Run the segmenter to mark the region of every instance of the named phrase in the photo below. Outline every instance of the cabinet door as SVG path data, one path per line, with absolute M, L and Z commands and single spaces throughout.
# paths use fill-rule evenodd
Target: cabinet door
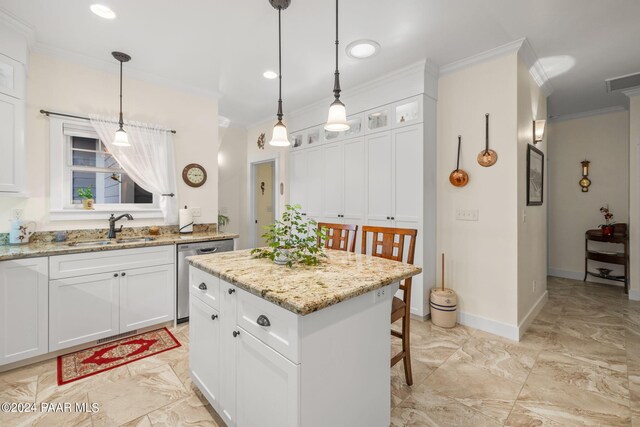
M 200 390 L 215 409 L 219 410 L 220 368 L 221 345 L 220 340 L 220 317 L 218 312 L 197 298 L 191 298 L 190 303 L 189 330 L 189 366 L 191 377 L 198 386 Z
M 323 179 L 324 189 L 323 193 L 324 205 L 324 217 L 334 222 L 338 221 L 343 212 L 344 186 L 344 167 L 345 163 L 344 152 L 344 145 L 340 143 L 335 143 L 323 146 Z
M 0 173 L 0 192 L 11 192 L 15 193 L 23 191 L 23 176 L 25 168 L 24 153 L 25 149 L 24 132 L 25 125 L 24 121 L 25 109 L 24 101 L 0 93 L 0 141 Z
M 244 427 L 260 426 L 265 427 L 299 427 L 299 372 L 300 366 L 294 364 L 241 328 L 238 342 L 237 389 L 237 427 Z
M 414 223 L 413 229 L 419 223 L 422 209 L 421 203 L 422 197 L 421 190 L 423 186 L 422 177 L 422 150 L 423 146 L 422 125 L 415 125 L 398 129 L 392 132 L 393 142 L 394 180 L 394 200 L 393 217 L 395 221 Z
M 221 303 L 220 308 L 220 335 L 220 341 L 221 349 L 220 364 L 221 368 L 220 373 L 220 415 L 226 423 L 228 427 L 233 427 L 237 425 L 236 416 L 236 356 L 237 338 L 233 336 L 233 332 L 238 330 L 236 321 L 237 291 L 236 287 L 223 280 L 220 280 Z
M 53 351 L 111 336 L 119 333 L 119 273 L 103 273 L 99 274 L 54 280 L 49 282 L 50 301 L 49 306 L 50 319 L 49 340 L 49 350 Z
M 368 181 L 367 185 L 368 207 L 367 212 L 368 220 L 384 221 L 389 219 L 392 215 L 392 185 L 393 181 L 392 168 L 392 141 L 390 132 L 383 132 L 366 137 L 367 150 L 368 148 Z
M 120 323 L 120 333 L 142 328 L 174 319 L 174 312 L 175 276 L 174 265 L 163 265 L 151 267 L 134 269 L 123 271 L 120 275 L 119 291 L 120 311 L 119 315 Z
M 306 208 L 304 205 L 302 211 L 310 217 L 318 218 L 322 216 L 322 201 L 323 179 L 322 150 L 318 148 L 307 150 L 306 190 Z
M 351 220 L 356 222 L 364 220 L 365 198 L 366 189 L 365 178 L 366 161 L 364 140 L 363 138 L 346 141 L 344 145 L 344 207 L 342 213 L 346 221 Z
M 423 111 L 422 107 L 423 101 L 423 96 L 421 95 L 394 103 L 393 108 L 394 121 L 393 126 L 394 128 L 411 125 L 423 122 Z
M 307 165 L 307 150 L 303 151 L 298 151 L 290 153 L 290 171 L 289 180 L 290 184 L 289 195 L 289 205 L 298 205 L 302 206 L 303 212 L 306 207 L 306 193 L 305 186 L 306 188 Z
M 48 258 L 33 258 L 32 259 L 5 261 L 0 262 L 0 327 L 0 365 L 14 362 L 47 353 L 48 345 Z

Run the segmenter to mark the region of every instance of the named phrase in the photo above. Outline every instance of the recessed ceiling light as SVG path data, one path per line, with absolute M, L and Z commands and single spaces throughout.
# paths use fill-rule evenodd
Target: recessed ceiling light
M 268 79 L 274 79 L 278 77 L 278 74 L 273 71 L 269 70 L 263 73 L 263 76 Z
M 380 45 L 376 42 L 371 40 L 357 40 L 347 45 L 346 50 L 348 56 L 353 58 L 360 59 L 368 58 L 377 54 L 380 49 Z
M 98 4 L 94 4 L 90 6 L 90 10 L 95 14 L 100 17 L 107 19 L 112 19 L 116 18 L 116 14 L 108 7 L 104 5 Z

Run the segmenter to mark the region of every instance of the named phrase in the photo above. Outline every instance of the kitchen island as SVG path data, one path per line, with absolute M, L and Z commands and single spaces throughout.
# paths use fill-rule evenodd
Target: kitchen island
M 192 379 L 229 427 L 243 427 L 388 426 L 390 422 L 390 324 L 391 300 L 401 280 L 421 273 L 419 267 L 388 260 L 340 251 L 327 250 L 328 258 L 317 267 L 295 266 L 291 268 L 277 265 L 268 260 L 252 258 L 249 249 L 225 253 L 190 257 L 190 371 Z

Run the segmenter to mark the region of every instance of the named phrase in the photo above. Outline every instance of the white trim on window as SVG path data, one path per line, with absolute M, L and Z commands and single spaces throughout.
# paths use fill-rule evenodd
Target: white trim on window
M 97 139 L 97 135 L 90 124 L 83 120 L 67 118 L 50 117 L 50 204 L 49 215 L 51 221 L 76 220 L 93 220 L 102 218 L 111 213 L 136 213 L 135 218 L 145 219 L 150 218 L 163 218 L 163 214 L 159 207 L 157 195 L 153 195 L 153 203 L 144 205 L 140 204 L 94 204 L 94 210 L 83 210 L 82 206 L 73 204 L 70 196 L 71 176 L 71 168 L 67 166 L 68 148 L 67 139 L 71 136 L 79 136 Z

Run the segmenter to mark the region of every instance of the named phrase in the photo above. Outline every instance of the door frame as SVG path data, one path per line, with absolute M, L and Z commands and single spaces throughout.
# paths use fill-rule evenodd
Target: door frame
M 256 167 L 261 164 L 269 163 L 273 163 L 272 177 L 273 189 L 273 201 L 274 219 L 276 219 L 280 216 L 278 200 L 279 190 L 279 185 L 277 179 L 279 176 L 279 157 L 273 157 L 254 161 L 249 164 L 249 185 L 250 189 L 249 194 L 249 210 L 250 214 L 249 221 L 249 230 L 250 234 L 249 243 L 250 247 L 254 248 L 256 244 L 257 225 L 255 221 L 257 217 L 256 206 L 255 202 L 257 189 L 255 184 L 256 172 Z

